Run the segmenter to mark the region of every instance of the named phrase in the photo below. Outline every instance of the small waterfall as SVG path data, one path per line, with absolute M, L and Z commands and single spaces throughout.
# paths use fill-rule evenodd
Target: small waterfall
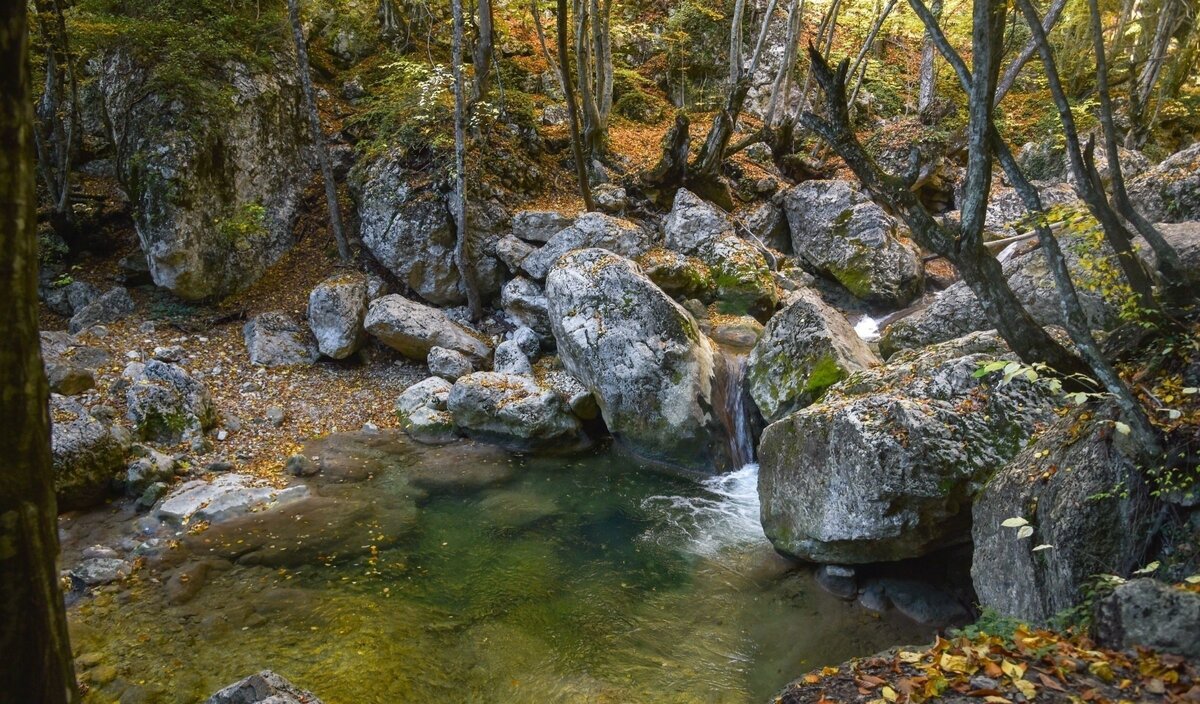
M 748 464 L 736 471 L 707 478 L 700 483 L 703 491 L 700 495 L 651 496 L 643 501 L 643 507 L 655 511 L 663 520 L 662 526 L 646 535 L 646 539 L 679 548 L 704 557 L 716 557 L 728 548 L 771 547 L 761 527 L 757 486 L 758 464 Z
M 726 431 L 728 449 L 733 469 L 739 469 L 754 462 L 755 452 L 753 427 L 755 410 L 745 384 L 748 356 L 745 351 L 722 346 L 718 348 L 720 361 L 717 371 L 716 385 L 713 396 L 713 404 Z

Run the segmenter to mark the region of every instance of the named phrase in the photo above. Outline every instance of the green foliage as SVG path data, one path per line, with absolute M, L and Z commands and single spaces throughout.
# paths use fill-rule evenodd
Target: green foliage
M 442 64 L 424 64 L 405 57 L 393 56 L 394 60 L 387 61 L 369 73 L 369 96 L 362 102 L 362 110 L 351 119 L 351 125 L 369 137 L 358 144 L 360 151 L 369 158 L 395 149 L 406 159 L 425 159 L 433 153 L 452 149 L 454 143 L 453 128 L 453 77 L 449 66 Z
M 986 636 L 1001 638 L 1011 648 L 1014 644 L 1013 639 L 1016 631 L 1024 625 L 1021 621 L 1001 614 L 993 609 L 984 607 L 981 611 L 979 618 L 973 623 L 959 629 L 951 629 L 951 637 L 967 637 L 973 640 Z
M 215 222 L 217 236 L 231 249 L 242 251 L 249 250 L 252 246 L 253 241 L 266 235 L 267 231 L 265 220 L 266 214 L 265 208 L 257 203 L 246 203 L 236 210 L 232 216 Z
M 664 34 L 668 44 L 667 55 L 670 85 L 681 88 L 688 107 L 707 109 L 716 106 L 721 98 L 723 85 L 727 72 L 727 51 L 730 13 L 725 2 L 716 7 L 696 0 L 683 0 L 673 6 L 668 17 Z

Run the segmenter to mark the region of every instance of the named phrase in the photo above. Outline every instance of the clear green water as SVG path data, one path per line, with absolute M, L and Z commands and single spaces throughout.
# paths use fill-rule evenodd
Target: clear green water
M 775 556 L 757 528 L 753 469 L 706 483 L 655 474 L 609 454 L 569 460 L 515 460 L 515 472 L 505 481 L 481 489 L 432 492 L 420 498 L 414 527 L 391 547 L 330 565 L 318 560 L 289 568 L 240 565 L 211 573 L 193 599 L 180 605 L 167 599 L 167 572 L 144 567 L 133 581 L 82 601 L 69 609 L 76 652 L 101 663 L 83 674 L 94 683 L 85 701 L 199 702 L 220 687 L 263 668 L 273 669 L 332 704 L 427 702 L 765 702 L 788 681 L 809 669 L 905 642 L 926 642 L 932 633 L 897 616 L 878 616 L 822 592 L 807 570 L 792 568 Z M 386 470 L 368 481 L 337 486 L 339 494 L 382 499 L 412 487 Z M 362 532 L 366 544 L 375 527 L 357 524 L 343 529 Z

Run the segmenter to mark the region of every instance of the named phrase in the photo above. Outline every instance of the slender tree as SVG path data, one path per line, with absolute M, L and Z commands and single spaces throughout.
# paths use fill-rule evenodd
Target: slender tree
M 1025 64 L 1030 60 L 1037 50 L 1037 41 L 1032 36 L 1018 55 L 1014 58 L 1005 71 L 999 82 L 993 103 L 998 106 L 1010 89 L 1011 89 Z M 1066 4 L 1066 0 L 1053 0 L 1042 23 L 1043 30 L 1047 35 L 1058 21 Z
M 310 130 L 322 175 L 329 214 L 330 225 L 339 255 L 343 262 L 350 262 L 351 254 L 344 230 L 337 193 L 337 186 L 330 161 L 310 72 L 310 67 L 306 43 L 300 18 L 297 0 L 288 0 L 288 12 L 297 60 L 297 71 L 305 101 Z
M 572 84 L 567 39 L 569 35 L 569 24 L 567 0 L 557 0 L 557 10 L 556 27 L 560 74 L 568 113 L 568 125 L 580 194 L 587 211 L 593 211 L 595 207 L 591 194 L 587 163 L 584 160 L 584 153 L 580 131 L 579 110 L 576 101 Z
M 936 83 L 937 71 L 936 58 L 937 54 L 930 36 L 927 31 L 919 70 L 918 113 L 924 116 L 936 97 Z M 935 17 L 940 19 L 942 8 L 942 0 L 933 0 L 932 11 Z
M 36 22 L 45 50 L 44 62 L 45 76 L 43 92 L 35 111 L 38 124 L 34 134 L 37 153 L 37 165 L 52 206 L 52 225 L 60 235 L 69 238 L 75 234 L 76 225 L 70 197 L 72 160 L 76 147 L 81 120 L 79 114 L 78 83 L 61 0 L 35 0 Z
M 78 701 L 57 566 L 59 550 L 51 466 L 47 381 L 44 374 L 37 320 L 37 254 L 33 111 L 27 57 L 27 23 L 25 2 L 0 3 L 0 290 L 6 303 L 0 307 L 0 329 L 6 334 L 6 344 L 0 347 L 0 420 L 5 430 L 0 436 L 0 452 L 7 463 L 0 475 L 0 654 L 0 690 L 5 701 L 62 704 Z
M 492 4 L 491 0 L 478 0 L 475 24 L 476 31 L 473 52 L 474 79 L 472 85 L 471 104 L 478 103 L 486 93 L 490 83 L 491 71 L 494 55 L 495 29 Z
M 451 201 L 451 211 L 456 229 L 455 264 L 466 291 L 471 318 L 476 321 L 482 317 L 482 304 L 475 279 L 472 249 L 468 240 L 467 201 L 465 170 L 466 138 L 466 100 L 463 73 L 463 52 L 464 18 L 462 0 L 452 0 L 453 27 L 452 44 L 452 65 L 455 103 L 454 116 L 455 147 L 454 152 L 454 191 Z

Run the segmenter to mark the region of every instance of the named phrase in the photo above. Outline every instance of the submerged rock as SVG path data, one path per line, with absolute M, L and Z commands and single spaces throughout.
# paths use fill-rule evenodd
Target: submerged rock
M 878 365 L 878 359 L 842 314 L 830 307 L 812 289 L 803 289 L 792 294 L 787 307 L 771 319 L 749 356 L 746 379 L 748 390 L 764 419 L 771 422 L 814 401 L 830 386 L 852 373 Z
M 1037 426 L 1052 418 L 1053 396 L 1045 386 L 1019 380 L 999 386 L 973 376 L 982 362 L 1013 357 L 995 333 L 977 333 L 918 352 L 906 353 L 887 366 L 861 371 L 829 388 L 821 402 L 800 410 L 765 428 L 760 445 L 759 490 L 763 528 L 778 551 L 801 559 L 825 563 L 854 564 L 911 558 L 969 538 L 971 499 L 987 479 L 1020 451 Z
M 923 267 L 916 251 L 899 240 L 902 231 L 895 221 L 849 181 L 805 181 L 786 192 L 784 202 L 795 256 L 810 270 L 834 279 L 856 297 L 869 303 L 896 308 L 904 306 L 920 295 L 924 288 Z
M 270 670 L 264 670 L 220 690 L 207 700 L 204 704 L 322 704 L 313 693 L 297 688 L 281 676 Z
M 523 450 L 556 449 L 574 449 L 585 443 L 579 421 L 572 415 L 568 406 L 551 390 L 541 386 L 529 376 L 496 372 L 478 372 L 460 378 L 450 392 L 447 405 L 456 426 L 472 437 Z
M 564 256 L 547 277 L 547 295 L 555 339 L 565 369 L 595 394 L 608 429 L 622 446 L 649 460 L 708 471 L 728 465 L 723 433 L 711 410 L 714 368 L 713 351 L 692 317 L 649 280 L 632 261 L 600 249 L 587 249 Z
M 358 350 L 366 340 L 364 322 L 368 307 L 368 282 L 366 276 L 357 273 L 339 275 L 326 279 L 316 286 L 310 294 L 308 305 L 308 323 L 316 339 L 318 350 L 322 354 L 335 359 L 344 359 Z
M 431 349 L 436 346 L 460 352 L 477 364 L 483 362 L 490 356 L 491 350 L 489 346 L 462 326 L 452 321 L 444 311 L 409 300 L 397 294 L 391 294 L 372 301 L 365 320 L 366 331 L 410 359 L 425 361 Z
M 166 524 L 178 527 L 185 527 L 201 521 L 216 524 L 255 511 L 263 510 L 301 499 L 309 494 L 308 486 L 296 485 L 279 489 L 248 475 L 231 473 L 221 475 L 209 482 L 202 480 L 189 481 L 172 490 L 154 509 L 153 516 Z
M 1032 623 L 1043 623 L 1080 602 L 1085 587 L 1096 574 L 1128 574 L 1142 558 L 1144 532 L 1154 512 L 1154 503 L 1137 467 L 1136 454 L 1112 428 L 1113 409 L 1077 410 L 1056 422 L 993 477 L 979 493 L 973 509 L 973 541 L 972 577 L 981 605 Z M 1019 540 L 1016 528 L 1001 525 L 1012 518 L 1024 519 L 1033 530 L 1032 536 Z M 1034 552 L 1039 545 L 1052 547 Z

